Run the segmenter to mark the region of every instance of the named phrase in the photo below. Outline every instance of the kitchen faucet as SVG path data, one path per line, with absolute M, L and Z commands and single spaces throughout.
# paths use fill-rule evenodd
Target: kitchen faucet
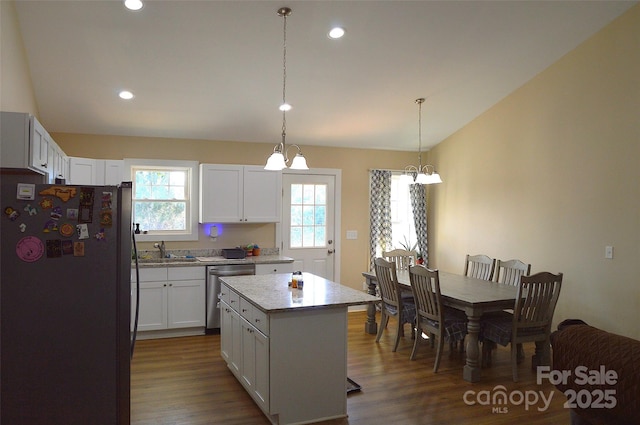
M 161 241 L 161 243 L 156 243 L 155 242 L 154 247 L 159 249 L 160 251 L 160 258 L 162 259 L 166 257 L 166 252 L 165 245 L 164 241 Z

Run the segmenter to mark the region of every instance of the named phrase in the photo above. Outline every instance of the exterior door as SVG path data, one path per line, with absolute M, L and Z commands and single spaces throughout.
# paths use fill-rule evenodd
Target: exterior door
M 334 173 L 312 174 L 283 173 L 283 209 L 282 232 L 282 255 L 294 258 L 293 269 L 312 273 L 332 281 L 336 279 L 339 262 L 335 261 L 337 247 L 336 236 L 336 179 L 340 177 Z

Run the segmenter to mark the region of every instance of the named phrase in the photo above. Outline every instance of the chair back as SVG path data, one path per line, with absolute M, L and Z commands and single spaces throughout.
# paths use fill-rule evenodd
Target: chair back
M 516 259 L 504 261 L 498 259 L 495 266 L 494 279 L 497 282 L 516 286 L 519 284 L 521 276 L 530 276 L 531 264 L 526 264 L 521 261 Z
M 401 307 L 401 297 L 399 291 L 399 284 L 397 278 L 396 268 L 395 263 L 388 261 L 383 258 L 376 258 L 374 261 L 376 275 L 380 292 L 380 296 L 385 304 L 400 309 Z
M 393 249 L 395 250 L 384 252 L 382 253 L 382 257 L 394 263 L 396 267 L 396 270 L 408 270 L 411 265 L 416 264 L 417 256 L 417 252 L 401 249 Z
M 439 272 L 436 268 L 435 270 L 429 269 L 421 265 L 411 266 L 409 270 L 409 274 L 411 286 L 416 305 L 416 313 L 420 319 L 428 319 L 442 324 L 444 314 L 441 308 L 441 295 L 439 281 Z
M 472 256 L 467 254 L 465 263 L 464 274 L 466 276 L 484 280 L 492 280 L 495 266 L 496 260 L 484 255 L 474 255 Z
M 513 317 L 513 321 L 514 331 L 527 330 L 544 329 L 543 333 L 549 333 L 553 316 L 560 292 L 563 277 L 563 273 L 555 274 L 547 272 L 542 272 L 529 276 L 521 276 L 518 288 Z

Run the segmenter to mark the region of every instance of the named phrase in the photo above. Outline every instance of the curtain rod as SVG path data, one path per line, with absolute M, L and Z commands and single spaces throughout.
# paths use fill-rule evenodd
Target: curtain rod
M 376 168 L 374 169 L 368 169 L 368 171 L 378 170 L 382 171 L 386 171 L 395 172 L 403 173 L 406 171 L 404 170 L 400 170 L 388 169 L 380 168 Z

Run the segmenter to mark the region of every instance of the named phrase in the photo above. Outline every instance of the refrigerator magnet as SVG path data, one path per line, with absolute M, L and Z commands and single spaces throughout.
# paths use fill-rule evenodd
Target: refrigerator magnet
M 22 261 L 29 262 L 34 262 L 41 258 L 44 252 L 44 245 L 42 241 L 38 238 L 34 236 L 25 236 L 17 242 L 16 248 L 16 252 L 18 256 Z
M 24 209 L 24 211 L 28 213 L 31 216 L 33 216 L 37 214 L 38 213 L 37 209 L 29 204 L 27 204 Z
M 104 228 L 101 228 L 99 232 L 97 232 L 94 236 L 96 240 L 101 241 L 106 241 L 106 238 Z
M 4 212 L 8 217 L 11 221 L 15 221 L 20 215 L 20 213 L 18 211 L 11 207 L 6 207 L 4 210 Z
M 53 201 L 49 198 L 43 198 L 39 203 L 43 210 L 44 209 L 51 209 L 53 206 Z
M 59 231 L 62 236 L 67 237 L 72 237 L 75 232 L 74 226 L 68 223 L 64 223 L 59 227 Z
M 46 252 L 47 258 L 54 258 L 61 257 L 62 255 L 62 244 L 60 239 L 55 239 L 51 240 L 47 240 L 46 243 Z
M 110 210 L 104 210 L 100 212 L 100 225 L 109 227 L 112 226 L 112 211 Z
M 73 242 L 74 241 L 66 239 L 68 240 L 62 240 L 62 254 L 65 255 L 71 255 L 74 253 L 73 246 Z
M 74 242 L 73 245 L 73 255 L 77 257 L 83 257 L 85 252 L 84 242 Z
M 79 239 L 88 239 L 89 237 L 88 226 L 85 224 L 80 224 L 76 225 L 76 231 Z

